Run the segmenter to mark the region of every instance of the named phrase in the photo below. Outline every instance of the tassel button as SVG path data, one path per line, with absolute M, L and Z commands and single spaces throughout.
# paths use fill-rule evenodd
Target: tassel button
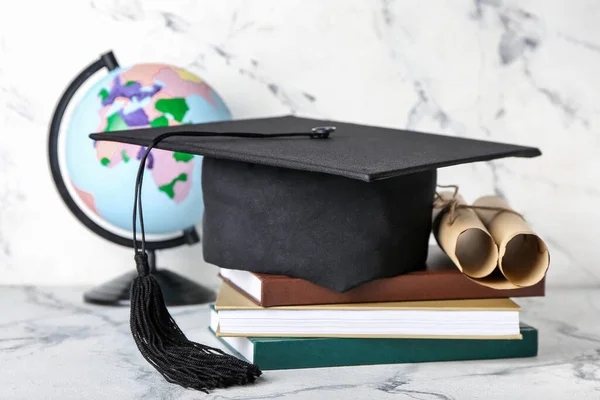
M 136 268 L 139 276 L 148 276 L 150 272 L 150 268 L 148 262 L 148 257 L 146 253 L 144 253 L 140 252 L 136 253 L 134 257 L 136 264 Z

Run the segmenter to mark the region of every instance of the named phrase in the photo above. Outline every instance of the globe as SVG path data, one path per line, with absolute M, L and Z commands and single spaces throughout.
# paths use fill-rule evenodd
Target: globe
M 51 174 L 58 193 L 67 207 L 84 226 L 101 237 L 117 245 L 135 248 L 134 243 L 145 248 L 150 272 L 159 284 L 167 305 L 185 305 L 212 302 L 216 297 L 213 290 L 168 269 L 157 267 L 156 251 L 190 245 L 201 241 L 196 229 L 204 214 L 201 184 L 202 157 L 190 154 L 153 149 L 146 160 L 141 197 L 143 202 L 145 237 L 133 236 L 133 205 L 137 172 L 146 147 L 90 139 L 89 134 L 129 129 L 152 128 L 222 121 L 231 119 L 231 114 L 220 96 L 201 78 L 184 69 L 172 65 L 157 63 L 143 63 L 121 68 L 112 51 L 108 51 L 79 72 L 66 87 L 57 103 L 49 125 L 48 144 L 48 158 Z M 84 292 L 85 302 L 103 305 L 119 305 L 129 300 L 131 286 L 138 272 L 133 270 Z M 69 119 L 64 118 L 68 107 L 85 83 L 101 70 L 102 74 L 82 95 L 75 105 Z
M 231 119 L 231 114 L 220 96 L 201 78 L 181 68 L 164 64 L 139 64 L 129 67 L 118 67 L 96 82 L 82 97 L 74 109 L 66 131 L 65 150 L 66 171 L 72 187 L 82 207 L 110 225 L 131 232 L 135 179 L 140 159 L 146 149 L 139 146 L 105 141 L 93 142 L 88 135 L 93 132 L 104 132 L 136 128 L 170 126 L 194 123 L 212 122 Z M 142 191 L 145 230 L 150 234 L 170 234 L 181 231 L 200 222 L 203 214 L 203 206 L 201 186 L 201 157 L 184 153 L 153 149 L 147 160 Z

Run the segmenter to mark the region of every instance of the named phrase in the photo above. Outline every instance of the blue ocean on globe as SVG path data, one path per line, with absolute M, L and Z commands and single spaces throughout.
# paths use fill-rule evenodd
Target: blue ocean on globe
M 139 146 L 120 143 L 100 141 L 96 142 L 89 138 L 89 133 L 137 128 L 169 126 L 230 120 L 231 114 L 222 99 L 205 81 L 187 71 L 173 66 L 161 64 L 138 64 L 128 68 L 117 68 L 101 79 L 86 92 L 74 109 L 66 131 L 65 152 L 67 176 L 88 214 L 93 213 L 112 226 L 131 232 L 135 179 L 139 165 L 139 160 L 145 149 Z M 144 224 L 147 234 L 174 234 L 195 225 L 202 220 L 204 210 L 201 185 L 201 156 L 154 149 L 147 161 L 142 192 Z

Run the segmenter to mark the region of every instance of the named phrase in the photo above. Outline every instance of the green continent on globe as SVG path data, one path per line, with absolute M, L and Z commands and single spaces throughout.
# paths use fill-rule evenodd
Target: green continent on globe
M 114 113 L 107 118 L 107 126 L 105 130 L 106 132 L 113 131 L 124 130 L 129 128 L 126 122 L 121 117 L 118 113 Z
M 151 127 L 160 127 L 167 126 L 169 125 L 169 121 L 167 117 L 163 116 L 160 116 L 151 121 Z
M 165 193 L 172 199 L 175 197 L 175 192 L 174 188 L 175 184 L 179 181 L 184 182 L 186 182 L 188 177 L 186 173 L 181 173 L 168 184 L 161 186 L 159 186 L 159 190 L 160 190 Z
M 109 93 L 109 92 L 104 88 L 100 90 L 99 94 L 98 94 L 101 99 L 104 100 L 108 97 Z
M 189 154 L 180 152 L 174 152 L 173 155 L 176 161 L 181 162 L 188 162 L 192 160 L 194 156 L 194 155 Z
M 171 114 L 176 121 L 181 122 L 183 121 L 183 118 L 189 109 L 184 98 L 172 98 L 170 99 L 161 99 L 157 101 L 155 106 L 156 110 L 160 111 L 166 114 Z

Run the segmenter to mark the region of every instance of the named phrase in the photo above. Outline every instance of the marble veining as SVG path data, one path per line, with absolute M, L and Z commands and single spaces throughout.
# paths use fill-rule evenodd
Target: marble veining
M 440 169 L 439 180 L 441 184 L 458 183 L 467 202 L 486 194 L 499 194 L 526 216 L 531 225 L 549 244 L 552 258 L 548 279 L 549 286 L 600 285 L 600 248 L 593 243 L 600 234 L 600 192 L 598 188 L 600 136 L 594 131 L 600 114 L 600 41 L 600 7 L 593 1 L 567 2 L 560 0 L 463 0 L 450 2 L 377 0 L 289 1 L 283 5 L 273 0 L 251 3 L 235 1 L 94 1 L 60 0 L 53 2 L 26 0 L 0 5 L 0 129 L 4 133 L 0 148 L 0 282 L 12 284 L 98 284 L 131 269 L 131 250 L 108 243 L 85 229 L 64 206 L 50 178 L 46 156 L 47 127 L 57 98 L 74 75 L 101 53 L 112 48 L 122 65 L 144 62 L 164 62 L 187 68 L 204 79 L 219 92 L 236 118 L 293 114 L 537 146 L 544 156 L 533 159 L 507 159 Z M 159 263 L 207 284 L 216 284 L 217 268 L 202 261 L 201 245 L 160 252 Z
M 58 0 L 25 0 L 0 3 L 0 281 L 14 286 L 0 286 L 0 399 L 237 399 L 394 398 L 421 399 L 600 398 L 600 245 L 600 188 L 600 135 L 596 133 L 600 115 L 600 6 L 594 0 L 458 0 L 453 2 L 381 0 L 224 1 Z M 537 146 L 544 156 L 533 159 L 507 159 L 440 169 L 439 183 L 457 183 L 468 202 L 483 194 L 499 194 L 525 216 L 551 249 L 546 298 L 519 299 L 524 321 L 540 329 L 540 356 L 531 359 L 397 365 L 267 372 L 256 385 L 215 391 L 207 396 L 168 384 L 140 357 L 129 334 L 128 309 L 87 306 L 81 300 L 82 286 L 101 283 L 133 268 L 131 250 L 108 243 L 85 229 L 67 210 L 52 183 L 46 157 L 47 131 L 53 108 L 68 82 L 98 55 L 112 48 L 122 65 L 145 62 L 166 62 L 189 69 L 216 89 L 237 118 L 292 114 Z M 200 245 L 159 252 L 159 264 L 215 287 L 217 268 L 203 262 Z M 206 331 L 208 311 L 204 305 L 171 310 L 188 337 L 217 347 L 220 343 Z
M 499 398 L 520 386 L 530 391 L 543 390 L 530 382 L 546 381 L 553 396 L 557 384 L 589 394 L 598 389 L 598 329 L 594 323 L 600 277 L 600 248 L 594 244 L 600 233 L 597 179 L 600 174 L 600 137 L 594 132 L 600 109 L 600 78 L 599 9 L 595 2 L 481 0 L 446 3 L 391 1 L 291 1 L 282 6 L 269 1 L 259 3 L 186 1 L 148 2 L 128 0 L 111 2 L 63 0 L 48 3 L 28 0 L 11 3 L 11 12 L 0 12 L 0 121 L 3 138 L 0 147 L 0 282 L 20 284 L 98 284 L 132 268 L 130 251 L 107 243 L 84 229 L 63 206 L 50 180 L 45 155 L 47 124 L 58 95 L 75 73 L 106 49 L 113 48 L 122 64 L 150 61 L 168 62 L 191 69 L 216 88 L 238 118 L 290 113 L 539 146 L 545 155 L 533 160 L 501 160 L 440 170 L 441 183 L 458 183 L 467 200 L 488 192 L 503 196 L 527 218 L 551 248 L 552 263 L 548 278 L 549 299 L 526 300 L 525 315 L 542 329 L 542 351 L 536 360 L 487 363 L 465 363 L 453 368 L 431 365 L 363 368 L 271 373 L 264 379 L 273 383 L 215 394 L 215 398 L 293 397 L 307 398 L 329 390 L 349 398 L 396 395 L 415 398 L 463 398 L 469 387 L 488 387 L 490 375 L 496 383 L 490 396 Z M 27 371 L 41 380 L 32 387 L 24 385 L 21 390 L 51 386 L 68 397 L 88 384 L 101 392 L 107 384 L 116 383 L 111 394 L 119 398 L 141 397 L 194 398 L 192 394 L 165 385 L 140 361 L 129 341 L 125 310 L 97 309 L 82 305 L 75 289 L 49 290 L 29 288 L 3 289 L 0 296 L 18 308 L 4 310 L 2 344 L 13 367 L 2 370 Z M 208 284 L 217 283 L 215 267 L 203 263 L 200 246 L 160 252 L 160 263 Z M 203 310 L 177 310 L 178 317 L 200 337 L 205 339 Z M 8 384 L 23 374 L 8 371 L 3 387 L 20 396 L 19 388 Z M 45 34 L 33 35 L 20 21 L 24 17 Z M 48 377 L 45 372 L 57 359 L 60 377 Z M 43 356 L 41 361 L 20 361 L 35 353 Z M 71 13 L 55 13 L 57 6 Z
M 87 305 L 81 301 L 82 287 L 59 287 L 3 286 L 0 290 L 0 370 L 0 398 L 13 400 L 28 399 L 174 399 L 308 399 L 321 398 L 354 399 L 374 398 L 441 399 L 563 399 L 567 398 L 596 399 L 600 396 L 600 325 L 597 316 L 600 311 L 600 292 L 595 288 L 559 288 L 550 290 L 545 298 L 515 299 L 522 307 L 521 320 L 539 328 L 539 353 L 536 358 L 329 368 L 277 371 L 266 371 L 256 384 L 213 391 L 208 395 L 184 389 L 166 382 L 139 354 L 129 332 L 128 309 Z M 213 346 L 222 346 L 208 331 L 208 310 L 206 306 L 171 307 L 172 314 L 189 338 Z

